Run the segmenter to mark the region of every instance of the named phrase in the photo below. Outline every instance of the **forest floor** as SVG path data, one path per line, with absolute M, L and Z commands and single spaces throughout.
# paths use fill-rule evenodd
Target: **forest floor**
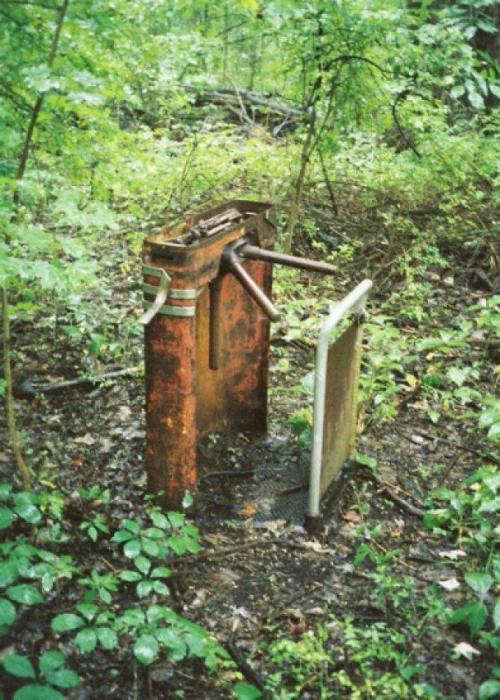
M 475 698 L 493 663 L 493 653 L 484 649 L 459 655 L 455 649 L 469 638 L 464 627 L 444 624 L 442 605 L 456 606 L 465 599 L 461 564 L 466 553 L 454 535 L 435 535 L 422 524 L 426 500 L 436 486 L 456 489 L 480 466 L 487 447 L 473 421 L 441 420 L 435 425 L 427 417 L 419 383 L 408 384 L 400 397 L 397 414 L 392 421 L 367 421 L 356 448 L 363 457 L 346 468 L 321 534 L 311 536 L 299 525 L 279 518 L 265 522 L 256 521 L 251 495 L 263 478 L 272 492 L 281 486 L 269 476 L 293 462 L 307 459 L 307 450 L 293 440 L 288 419 L 297 406 L 297 395 L 271 390 L 269 437 L 241 435 L 210 440 L 202 449 L 202 478 L 194 521 L 201 531 L 203 551 L 168 562 L 174 573 L 169 582 L 171 597 L 162 601 L 209 630 L 231 653 L 249 684 L 267 686 L 268 697 L 413 697 L 413 683 L 420 682 L 421 697 Z M 115 573 L 122 565 L 118 546 L 102 536 L 93 544 L 79 526 L 87 519 L 102 513 L 112 533 L 124 518 L 141 518 L 147 492 L 143 460 L 145 431 L 143 378 L 122 377 L 99 387 L 78 387 L 15 403 L 27 457 L 45 487 L 65 493 L 65 517 L 71 519 L 71 539 L 56 546 L 84 567 L 95 566 L 102 574 Z M 217 674 L 209 674 L 198 660 L 178 663 L 162 660 L 144 668 L 123 648 L 84 655 L 49 629 L 52 617 L 71 608 L 79 598 L 77 588 L 66 583 L 50 595 L 43 606 L 25 609 L 9 633 L 8 644 L 19 653 L 32 654 L 54 644 L 65 652 L 84 684 L 68 693 L 71 698 L 230 698 L 235 671 L 229 667 Z M 34 366 L 32 380 L 55 381 L 80 375 L 82 371 L 81 349 L 60 332 L 61 319 L 51 319 L 37 325 L 12 324 L 15 365 Z M 458 269 L 435 274 L 434 301 L 453 316 L 484 296 L 484 291 L 471 285 Z M 96 301 L 124 310 L 120 317 L 135 315 L 134 300 L 139 300 L 139 262 L 131 259 L 122 278 L 107 281 L 114 293 Z M 282 387 L 284 375 L 276 370 L 278 360 L 288 353 L 288 377 L 295 377 L 312 359 L 312 349 L 288 348 L 273 347 L 271 383 Z M 118 363 L 121 368 L 141 362 L 142 340 L 137 333 Z M 83 502 L 78 491 L 96 485 L 111 492 L 109 501 Z M 8 449 L 0 457 L 0 481 L 12 479 L 14 464 Z M 114 598 L 111 607 L 133 605 L 127 587 Z M 412 336 L 424 338 L 430 330 L 413 320 L 409 325 Z M 384 301 L 375 287 L 372 312 Z M 314 632 L 315 648 L 299 645 Z M 324 295 L 320 280 L 308 294 Z M 277 648 L 276 640 L 293 641 L 296 646 Z M 455 274 L 453 287 L 443 285 L 443 277 Z M 7 445 L 6 430 L 2 424 L 1 443 Z

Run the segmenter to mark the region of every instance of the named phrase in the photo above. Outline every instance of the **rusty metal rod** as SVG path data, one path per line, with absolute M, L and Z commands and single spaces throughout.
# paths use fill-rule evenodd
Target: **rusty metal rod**
M 299 257 L 282 254 L 255 246 L 249 244 L 245 244 L 238 247 L 238 255 L 244 258 L 255 260 L 260 260 L 272 263 L 281 264 L 306 270 L 329 274 L 335 274 L 339 271 L 330 264 Z
M 215 370 L 219 369 L 220 345 L 220 297 L 222 281 L 222 277 L 219 275 L 209 283 L 209 301 L 210 305 L 209 326 L 209 365 L 210 369 Z
M 225 255 L 228 269 L 235 275 L 249 294 L 268 316 L 271 320 L 275 321 L 280 318 L 280 313 L 267 296 L 242 265 L 237 252 L 229 249 Z M 239 247 L 238 252 L 242 249 Z

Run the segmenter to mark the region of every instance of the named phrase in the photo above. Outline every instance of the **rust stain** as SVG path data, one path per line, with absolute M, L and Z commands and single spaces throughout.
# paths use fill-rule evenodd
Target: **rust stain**
M 237 200 L 190 217 L 182 224 L 149 237 L 145 242 L 143 252 L 148 265 L 164 268 L 173 278 L 171 288 L 197 288 L 200 293 L 196 300 L 167 299 L 171 306 L 196 307 L 194 316 L 188 317 L 157 315 L 145 329 L 146 409 L 146 431 L 147 435 L 146 464 L 150 490 L 163 492 L 164 504 L 170 508 L 180 508 L 185 490 L 195 491 L 197 483 L 197 441 L 202 434 L 223 429 L 265 431 L 267 426 L 267 390 L 269 331 L 269 319 L 232 275 L 220 273 L 221 256 L 225 246 L 243 235 L 257 245 L 272 246 L 274 228 L 265 218 L 271 205 Z M 173 244 L 170 240 L 187 231 L 197 222 L 229 207 L 235 207 L 247 216 L 242 223 L 188 246 Z M 220 274 L 218 349 L 218 369 L 212 369 L 209 362 L 210 318 L 209 284 Z M 244 262 L 244 267 L 266 294 L 271 295 L 272 266 L 267 262 L 249 260 Z M 145 281 L 153 286 L 157 281 L 153 276 L 146 276 Z

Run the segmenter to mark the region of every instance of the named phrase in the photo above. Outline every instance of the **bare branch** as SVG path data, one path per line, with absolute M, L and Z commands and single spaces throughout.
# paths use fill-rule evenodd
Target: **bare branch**
M 19 161 L 19 165 L 16 174 L 16 180 L 20 180 L 23 178 L 35 127 L 44 101 L 44 93 L 40 93 L 34 105 L 24 142 Z M 69 0 L 63 0 L 63 4 L 61 5 L 50 52 L 47 62 L 47 67 L 52 68 L 56 56 L 62 27 L 69 2 Z

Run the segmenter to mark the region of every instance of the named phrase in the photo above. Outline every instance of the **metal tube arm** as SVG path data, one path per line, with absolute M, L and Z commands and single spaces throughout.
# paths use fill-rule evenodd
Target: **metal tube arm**
M 326 274 L 335 274 L 339 272 L 333 265 L 304 258 L 282 254 L 246 243 L 237 248 L 238 255 L 247 259 L 260 260 L 272 263 L 280 264 L 306 270 L 318 272 Z
M 238 252 L 232 249 L 228 250 L 225 254 L 226 264 L 229 271 L 234 274 L 249 294 L 268 316 L 271 320 L 275 321 L 280 318 L 280 313 L 267 296 L 251 276 L 244 268 L 241 263 L 239 255 L 241 248 L 238 248 Z

